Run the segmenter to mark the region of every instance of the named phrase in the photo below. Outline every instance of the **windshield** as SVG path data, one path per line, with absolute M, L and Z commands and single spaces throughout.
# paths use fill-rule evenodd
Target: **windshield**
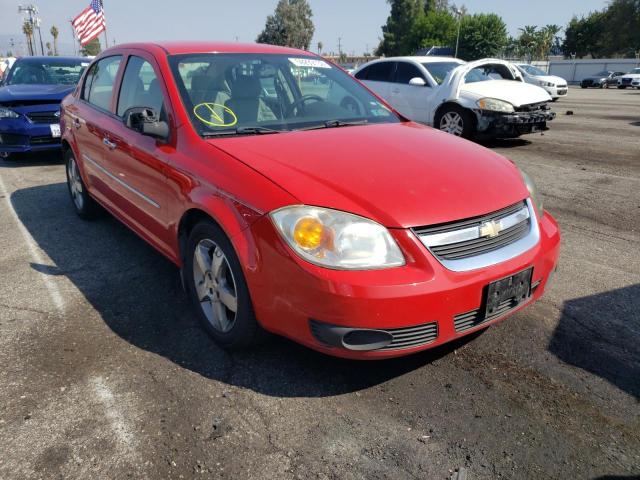
M 197 131 L 202 135 L 213 134 L 256 133 L 278 132 L 317 127 L 342 126 L 346 124 L 379 123 L 395 123 L 401 120 L 348 74 L 319 58 L 306 56 L 295 57 L 277 54 L 187 54 L 168 57 L 184 104 Z
M 442 83 L 450 71 L 462 64 L 458 62 L 434 62 L 432 63 L 421 63 L 427 70 L 439 86 Z
M 531 65 L 518 65 L 520 68 L 530 75 L 537 76 L 545 76 L 548 74 L 542 70 Z
M 78 82 L 83 71 L 90 62 L 84 62 L 80 59 L 60 59 L 52 58 L 39 60 L 31 59 L 22 59 L 15 62 L 7 78 L 6 85 L 29 84 L 49 84 L 74 85 Z
M 628 73 L 630 74 L 640 74 L 640 68 L 637 68 L 633 69 L 633 70 Z

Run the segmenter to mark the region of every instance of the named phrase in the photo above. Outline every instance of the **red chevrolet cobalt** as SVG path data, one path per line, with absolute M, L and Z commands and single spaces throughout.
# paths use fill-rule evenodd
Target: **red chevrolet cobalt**
M 308 52 L 274 46 L 209 43 L 126 44 L 103 52 L 90 66 L 73 94 L 64 99 L 62 113 L 63 144 L 69 188 L 74 207 L 82 218 L 92 218 L 102 206 L 180 267 L 184 286 L 205 328 L 222 348 L 246 348 L 268 330 L 328 354 L 350 358 L 375 359 L 405 355 L 436 346 L 491 325 L 541 297 L 555 270 L 561 240 L 556 222 L 546 211 L 531 179 L 508 160 L 484 148 L 405 119 L 341 69 Z

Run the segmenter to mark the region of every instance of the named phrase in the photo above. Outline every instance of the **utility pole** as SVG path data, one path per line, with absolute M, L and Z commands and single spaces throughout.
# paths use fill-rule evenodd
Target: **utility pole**
M 41 50 L 41 53 L 44 57 L 44 48 L 41 35 L 40 26 L 41 20 L 37 16 L 38 12 L 38 8 L 34 5 L 30 5 L 26 6 L 18 5 L 18 13 L 27 13 L 29 17 L 28 20 L 32 27 L 33 32 L 35 35 L 35 28 L 37 28 L 39 33 Z M 35 45 L 31 54 L 34 54 L 36 50 Z
M 457 9 L 453 12 L 458 16 L 458 26 L 456 42 L 455 54 L 455 58 L 459 57 L 458 56 L 459 41 L 461 25 L 461 20 L 463 15 L 463 11 L 461 9 Z
M 340 57 L 342 54 L 342 48 L 341 37 L 338 37 L 338 51 Z

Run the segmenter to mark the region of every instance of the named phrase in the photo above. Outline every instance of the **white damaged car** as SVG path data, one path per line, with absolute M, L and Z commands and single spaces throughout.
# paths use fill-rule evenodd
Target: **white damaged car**
M 480 136 L 512 138 L 525 134 L 548 130 L 547 123 L 556 117 L 548 105 L 552 98 L 544 89 L 524 82 L 522 76 L 516 67 L 505 61 L 496 59 L 485 59 L 467 63 L 459 59 L 446 57 L 414 57 L 386 58 L 367 63 L 359 68 L 354 75 L 407 118 L 426 124 L 455 135 L 470 138 Z
M 617 89 L 625 89 L 628 87 L 633 88 L 640 89 L 640 68 L 635 68 L 622 76 L 618 77 L 617 82 Z

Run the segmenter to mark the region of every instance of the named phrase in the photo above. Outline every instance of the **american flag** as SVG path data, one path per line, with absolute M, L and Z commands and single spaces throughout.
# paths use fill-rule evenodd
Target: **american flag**
M 76 17 L 72 20 L 72 24 L 81 45 L 85 45 L 95 38 L 106 29 L 106 21 L 105 21 L 103 4 L 102 0 L 92 0 L 89 6 Z

